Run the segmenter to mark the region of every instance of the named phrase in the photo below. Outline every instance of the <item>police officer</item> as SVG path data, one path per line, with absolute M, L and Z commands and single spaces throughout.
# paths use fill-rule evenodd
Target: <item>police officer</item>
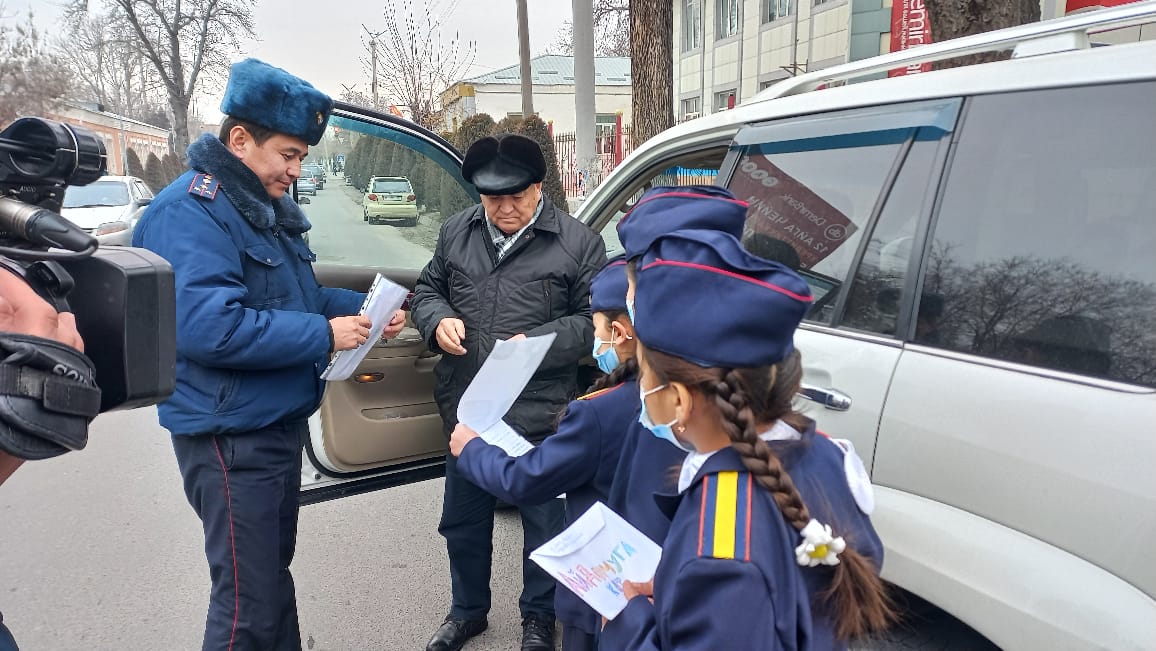
M 371 323 L 357 314 L 365 294 L 320 287 L 310 266 L 315 257 L 301 237 L 311 226 L 288 192 L 310 147 L 322 138 L 333 102 L 307 82 L 252 58 L 233 65 L 220 111 L 226 115 L 218 139 L 206 134 L 188 148 L 189 170 L 156 196 L 135 230 L 133 244 L 157 252 L 172 264 L 175 276 L 177 320 L 176 390 L 159 408 L 160 424 L 170 431 L 187 498 L 203 524 L 212 588 L 202 649 L 300 649 L 300 637 L 290 564 L 295 548 L 302 445 L 308 434 L 307 418 L 320 404 L 324 382 L 318 378 L 332 352 L 355 348 L 366 341 Z M 386 329 L 386 336 L 395 336 L 404 325 L 404 313 L 398 312 Z
M 521 135 L 507 134 L 481 139 L 469 148 L 463 162 L 463 176 L 477 188 L 482 202 L 444 220 L 433 257 L 418 280 L 412 302 L 414 322 L 432 350 L 444 354 L 435 369 L 435 395 L 448 439 L 455 426 L 457 403 L 498 339 L 554 333 L 556 338 L 541 365 L 504 418 L 509 425 L 532 441 L 538 442 L 554 431 L 560 411 L 578 394 L 578 362 L 590 352 L 593 338 L 590 308 L 590 279 L 607 263 L 602 239 L 543 195 L 542 183 L 548 167 L 538 143 Z M 488 627 L 494 496 L 460 476 L 453 454 L 447 454 L 445 492 L 439 532 L 447 539 L 453 595 L 451 610 L 426 647 L 430 651 L 454 651 Z M 519 604 L 523 620 L 522 650 L 535 651 L 554 648 L 554 580 L 528 559 L 528 552 L 553 537 L 561 529 L 563 513 L 557 499 L 520 508 L 525 536 L 522 595 Z

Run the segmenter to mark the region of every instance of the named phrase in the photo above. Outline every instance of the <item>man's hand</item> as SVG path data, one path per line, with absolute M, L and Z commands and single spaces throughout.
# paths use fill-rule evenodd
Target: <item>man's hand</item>
M 0 330 L 50 339 L 74 348 L 83 352 L 84 344 L 77 330 L 74 314 L 68 313 L 59 313 L 33 290 L 23 279 L 8 271 L 0 270 Z
M 435 334 L 437 342 L 443 351 L 453 355 L 464 355 L 467 351 L 461 344 L 465 336 L 465 331 L 464 322 L 460 319 L 452 317 L 448 317 L 440 320 Z
M 474 439 L 479 437 L 478 433 L 464 424 L 458 423 L 452 433 L 448 448 L 455 457 L 459 457 L 467 444 Z
M 384 330 L 381 337 L 383 340 L 394 339 L 404 329 L 407 312 L 399 309 L 394 314 L 391 320 Z
M 330 326 L 333 334 L 334 352 L 356 348 L 365 342 L 369 336 L 370 320 L 364 316 L 351 316 L 337 317 L 330 320 Z

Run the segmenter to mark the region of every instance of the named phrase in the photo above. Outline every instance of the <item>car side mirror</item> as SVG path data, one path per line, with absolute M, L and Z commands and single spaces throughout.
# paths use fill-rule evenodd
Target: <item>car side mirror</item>
M 300 197 L 299 200 L 299 204 L 303 204 L 302 205 L 311 203 L 310 199 L 307 197 Z

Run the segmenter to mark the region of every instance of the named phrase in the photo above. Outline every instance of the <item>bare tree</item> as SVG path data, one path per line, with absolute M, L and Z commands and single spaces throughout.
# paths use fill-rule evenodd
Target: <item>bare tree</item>
M 631 57 L 630 42 L 630 10 L 628 0 L 595 0 L 593 10 L 596 48 L 595 52 L 596 56 L 609 57 Z M 560 29 L 554 41 L 548 48 L 548 53 L 569 56 L 573 56 L 573 23 L 567 20 Z
M 674 125 L 673 102 L 673 3 L 668 0 L 630 0 L 631 38 L 632 115 L 631 136 L 635 147 L 664 130 Z
M 112 112 L 163 127 L 170 127 L 165 88 L 156 71 L 146 60 L 134 42 L 131 30 L 108 14 L 93 14 L 86 16 L 77 16 L 62 36 L 56 39 L 54 49 L 75 74 L 76 88 L 73 92 L 82 93 Z
M 376 52 L 376 66 L 369 62 L 363 62 L 372 79 L 375 74 L 382 100 L 408 109 L 413 122 L 432 129 L 441 128 L 440 94 L 459 79 L 474 60 L 475 42 L 463 42 L 457 32 L 447 44 L 443 42 L 442 31 L 443 21 L 452 13 L 455 2 L 443 10 L 434 2 L 427 4 L 422 14 L 416 16 L 410 0 L 401 0 L 402 8 L 393 0 L 389 0 L 384 9 L 385 29 L 372 41 Z
M 190 140 L 189 113 L 194 95 L 204 82 L 218 82 L 226 75 L 231 56 L 238 51 L 242 40 L 255 36 L 252 11 L 257 0 L 102 0 L 111 18 L 128 29 L 132 46 L 156 72 L 164 88 L 172 115 L 176 153 L 183 159 Z M 65 22 L 70 25 L 78 23 L 88 12 L 90 0 L 69 0 Z
M 925 0 L 928 20 L 933 38 L 937 41 L 944 41 L 956 38 L 1039 21 L 1041 17 L 1041 4 L 1036 0 Z M 996 52 L 961 57 L 937 63 L 936 68 L 945 68 L 1004 59 L 1009 54 Z
M 23 23 L 13 25 L 8 23 L 4 6 L 0 3 L 0 126 L 4 126 L 21 116 L 41 114 L 54 108 L 70 87 L 70 77 L 67 67 L 48 49 L 41 33 L 36 29 L 31 11 Z

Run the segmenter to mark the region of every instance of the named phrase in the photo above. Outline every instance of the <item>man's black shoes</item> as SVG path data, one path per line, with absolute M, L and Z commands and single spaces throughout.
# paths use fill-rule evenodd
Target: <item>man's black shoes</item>
M 524 618 L 522 622 L 523 631 L 521 647 L 521 651 L 551 651 L 555 649 L 554 642 L 555 630 L 554 617 L 548 618 L 531 615 Z
M 448 616 L 427 644 L 426 651 L 459 651 L 467 641 L 485 631 L 489 625 L 487 619 L 475 620 L 454 619 Z

